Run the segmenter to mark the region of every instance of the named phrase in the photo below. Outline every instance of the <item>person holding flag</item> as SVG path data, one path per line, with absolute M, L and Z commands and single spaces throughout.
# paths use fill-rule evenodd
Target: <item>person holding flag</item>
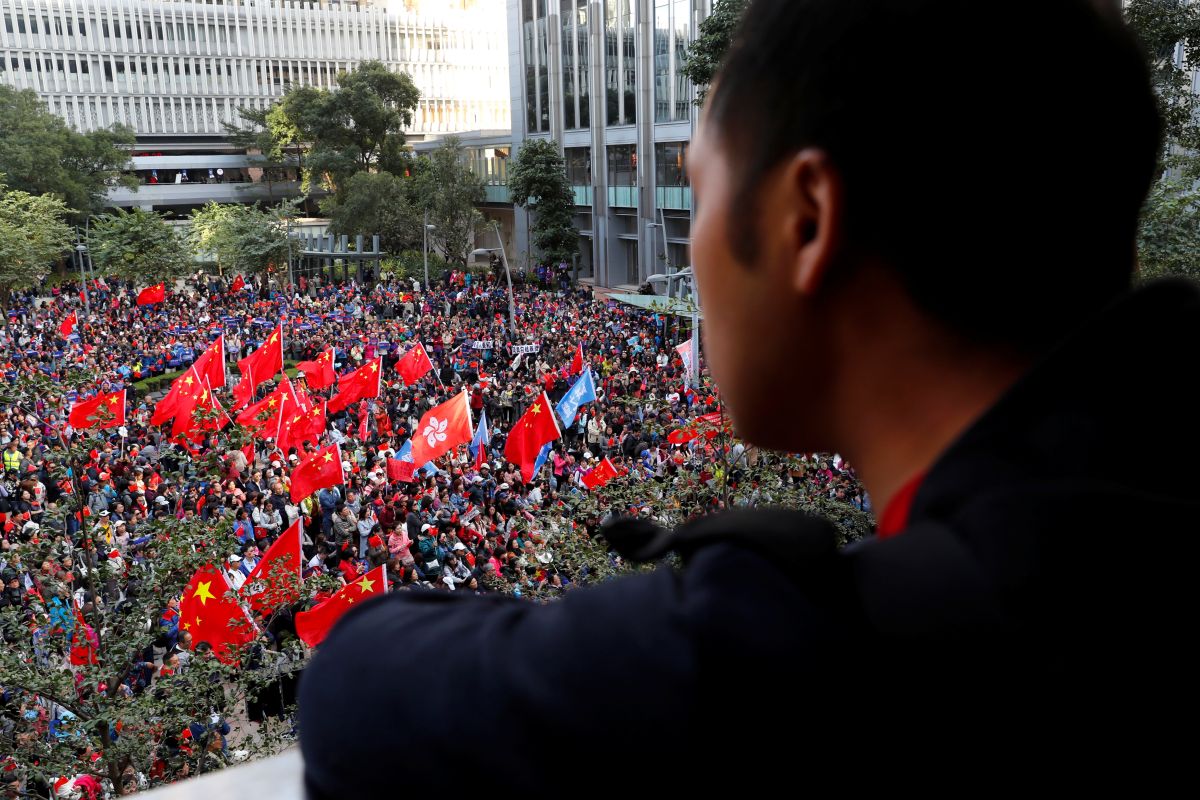
M 510 432 L 505 444 L 504 455 L 506 459 L 520 468 L 523 477 L 527 482 L 533 479 L 535 463 L 543 446 L 562 435 L 551 403 L 544 390 L 534 400 Z

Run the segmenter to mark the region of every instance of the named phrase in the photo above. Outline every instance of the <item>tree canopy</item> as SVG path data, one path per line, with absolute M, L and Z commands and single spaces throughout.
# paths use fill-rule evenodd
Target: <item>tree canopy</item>
M 485 190 L 483 180 L 473 172 L 466 160 L 465 148 L 457 137 L 450 136 L 430 156 L 423 156 L 415 163 L 414 205 L 422 211 L 428 211 L 430 224 L 435 228 L 429 231 L 430 247 L 447 261 L 465 265 L 476 233 L 484 219 L 475 206 L 484 200 Z
M 120 209 L 98 216 L 91 221 L 88 237 L 88 251 L 93 264 L 107 273 L 133 279 L 140 283 L 154 283 L 186 273 L 191 264 L 186 243 L 174 227 L 157 213 L 137 208 L 128 211 Z
M 271 159 L 280 160 L 290 154 L 296 157 L 306 175 L 306 183 L 316 177 L 341 200 L 345 199 L 350 179 L 359 172 L 379 170 L 402 174 L 406 160 L 404 128 L 410 126 L 421 94 L 409 75 L 390 71 L 381 61 L 365 61 L 352 71 L 340 74 L 335 91 L 300 85 L 292 88 L 266 111 L 242 109 L 240 114 L 250 127 L 234 130 L 249 139 Z M 266 136 L 255 133 L 261 129 Z
M 136 179 L 122 174 L 129 160 L 128 148 L 134 144 L 133 130 L 123 126 L 82 134 L 70 129 L 63 120 L 48 111 L 39 97 L 31 90 L 19 90 L 0 84 L 0 173 L 6 174 L 9 186 L 35 195 L 52 194 L 62 198 L 73 222 L 81 223 L 88 216 L 105 209 L 107 188 L 117 183 L 136 189 Z
M 540 255 L 549 264 L 569 262 L 578 251 L 578 235 L 573 224 L 574 198 L 558 143 L 550 140 L 530 140 L 522 146 L 509 171 L 509 189 L 513 203 L 522 207 L 529 205 L 533 213 L 532 242 Z
M 697 105 L 702 104 L 708 88 L 721 64 L 747 6 L 751 0 L 716 0 L 711 14 L 700 23 L 698 36 L 688 48 L 682 72 L 698 90 Z
M 234 273 L 252 274 L 266 271 L 273 265 L 286 264 L 289 245 L 285 220 L 295 212 L 294 204 L 283 203 L 276 207 L 262 208 L 256 205 L 222 204 L 211 202 L 193 214 L 190 241 L 196 253 L 212 255 L 220 269 Z
M 373 173 L 364 172 L 354 175 L 349 181 L 344 202 L 338 203 L 330 200 L 321 206 L 330 217 L 329 232 L 336 235 L 363 236 L 380 235 L 380 246 L 385 252 L 396 253 L 422 245 L 422 212 L 414 205 L 412 180 L 385 172 Z
M 49 274 L 52 263 L 70 250 L 73 236 L 72 230 L 64 221 L 70 210 L 62 200 L 55 196 L 44 194 L 40 195 L 8 188 L 3 183 L 4 176 L 0 172 L 0 305 L 6 306 L 11 291 L 36 285 L 43 275 Z

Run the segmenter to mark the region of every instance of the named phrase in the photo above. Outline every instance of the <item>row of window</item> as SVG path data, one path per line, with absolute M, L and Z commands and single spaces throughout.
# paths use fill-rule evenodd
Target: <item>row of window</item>
M 691 0 L 651 0 L 641 0 L 604 0 L 602 27 L 598 34 L 603 36 L 604 122 L 608 126 L 637 124 L 637 44 L 636 18 L 653 8 L 654 114 L 656 122 L 687 121 L 691 113 L 691 89 L 682 71 L 691 32 Z M 562 99 L 565 129 L 585 129 L 590 127 L 592 65 L 589 59 L 589 36 L 596 30 L 589 17 L 589 0 L 557 0 L 561 33 Z M 550 8 L 545 0 L 521 0 L 523 54 L 526 91 L 526 124 L 529 134 L 550 131 L 550 56 L 547 45 Z
M 685 167 L 688 142 L 659 142 L 654 145 L 655 185 L 659 187 L 681 187 L 689 185 Z M 610 145 L 606 147 L 608 186 L 613 187 L 636 187 L 638 183 L 638 154 L 636 144 Z M 592 186 L 593 178 L 590 147 L 568 147 L 563 152 L 568 180 L 572 186 Z

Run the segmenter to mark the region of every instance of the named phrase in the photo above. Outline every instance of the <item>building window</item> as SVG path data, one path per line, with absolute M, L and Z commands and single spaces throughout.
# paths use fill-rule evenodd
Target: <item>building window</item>
M 654 41 L 654 60 L 655 122 L 687 120 L 690 115 L 690 87 L 682 71 L 687 48 L 690 40 L 690 3 L 686 0 L 655 0 Z
M 680 187 L 689 185 L 685 168 L 687 148 L 688 144 L 684 142 L 669 142 L 655 144 L 655 159 L 656 185 L 662 187 Z
M 608 183 L 610 187 L 637 187 L 637 158 L 636 145 L 612 145 L 607 147 L 608 165 Z
M 636 36 L 634 6 L 630 0 L 606 0 L 605 11 L 605 36 L 606 116 L 608 125 L 631 125 L 636 123 Z
M 576 147 L 574 148 L 565 148 L 564 156 L 567 176 L 571 186 L 592 186 L 591 149 L 587 147 Z

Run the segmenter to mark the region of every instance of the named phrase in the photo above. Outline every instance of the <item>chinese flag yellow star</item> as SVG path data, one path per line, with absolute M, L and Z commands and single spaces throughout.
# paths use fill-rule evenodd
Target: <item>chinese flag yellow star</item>
M 364 576 L 357 584 L 361 590 L 363 594 L 372 593 L 375 582 L 370 580 L 368 577 Z
M 185 375 L 184 383 L 189 387 L 194 383 L 193 379 L 191 375 L 187 375 L 186 377 Z
M 278 339 L 278 333 L 277 331 L 272 333 L 272 335 L 269 340 L 269 344 L 274 344 Z
M 202 604 L 206 604 L 207 599 L 216 599 L 215 595 L 212 594 L 211 589 L 211 581 L 204 582 L 198 582 L 194 597 L 200 600 Z
M 190 630 L 191 626 L 191 623 L 184 622 L 182 626 L 184 630 Z
M 302 415 L 301 414 L 297 414 L 293 419 L 293 424 L 294 424 L 302 419 Z
M 541 413 L 540 404 L 535 403 L 530 410 L 532 414 L 537 414 Z
M 109 399 L 109 404 L 114 406 L 118 404 L 118 398 L 115 394 Z
M 203 389 L 200 395 L 201 402 L 206 402 L 208 398 L 208 389 Z
M 273 409 L 276 403 L 276 398 L 274 397 L 270 397 L 268 403 L 268 408 L 269 408 Z
M 195 624 L 198 628 L 200 626 L 202 621 L 200 617 L 197 616 L 195 619 Z
M 332 453 L 328 452 L 326 452 L 323 457 L 324 462 L 329 462 L 331 461 L 333 457 Z
M 370 369 L 373 373 L 377 371 L 378 369 L 378 363 L 373 361 L 370 365 Z

